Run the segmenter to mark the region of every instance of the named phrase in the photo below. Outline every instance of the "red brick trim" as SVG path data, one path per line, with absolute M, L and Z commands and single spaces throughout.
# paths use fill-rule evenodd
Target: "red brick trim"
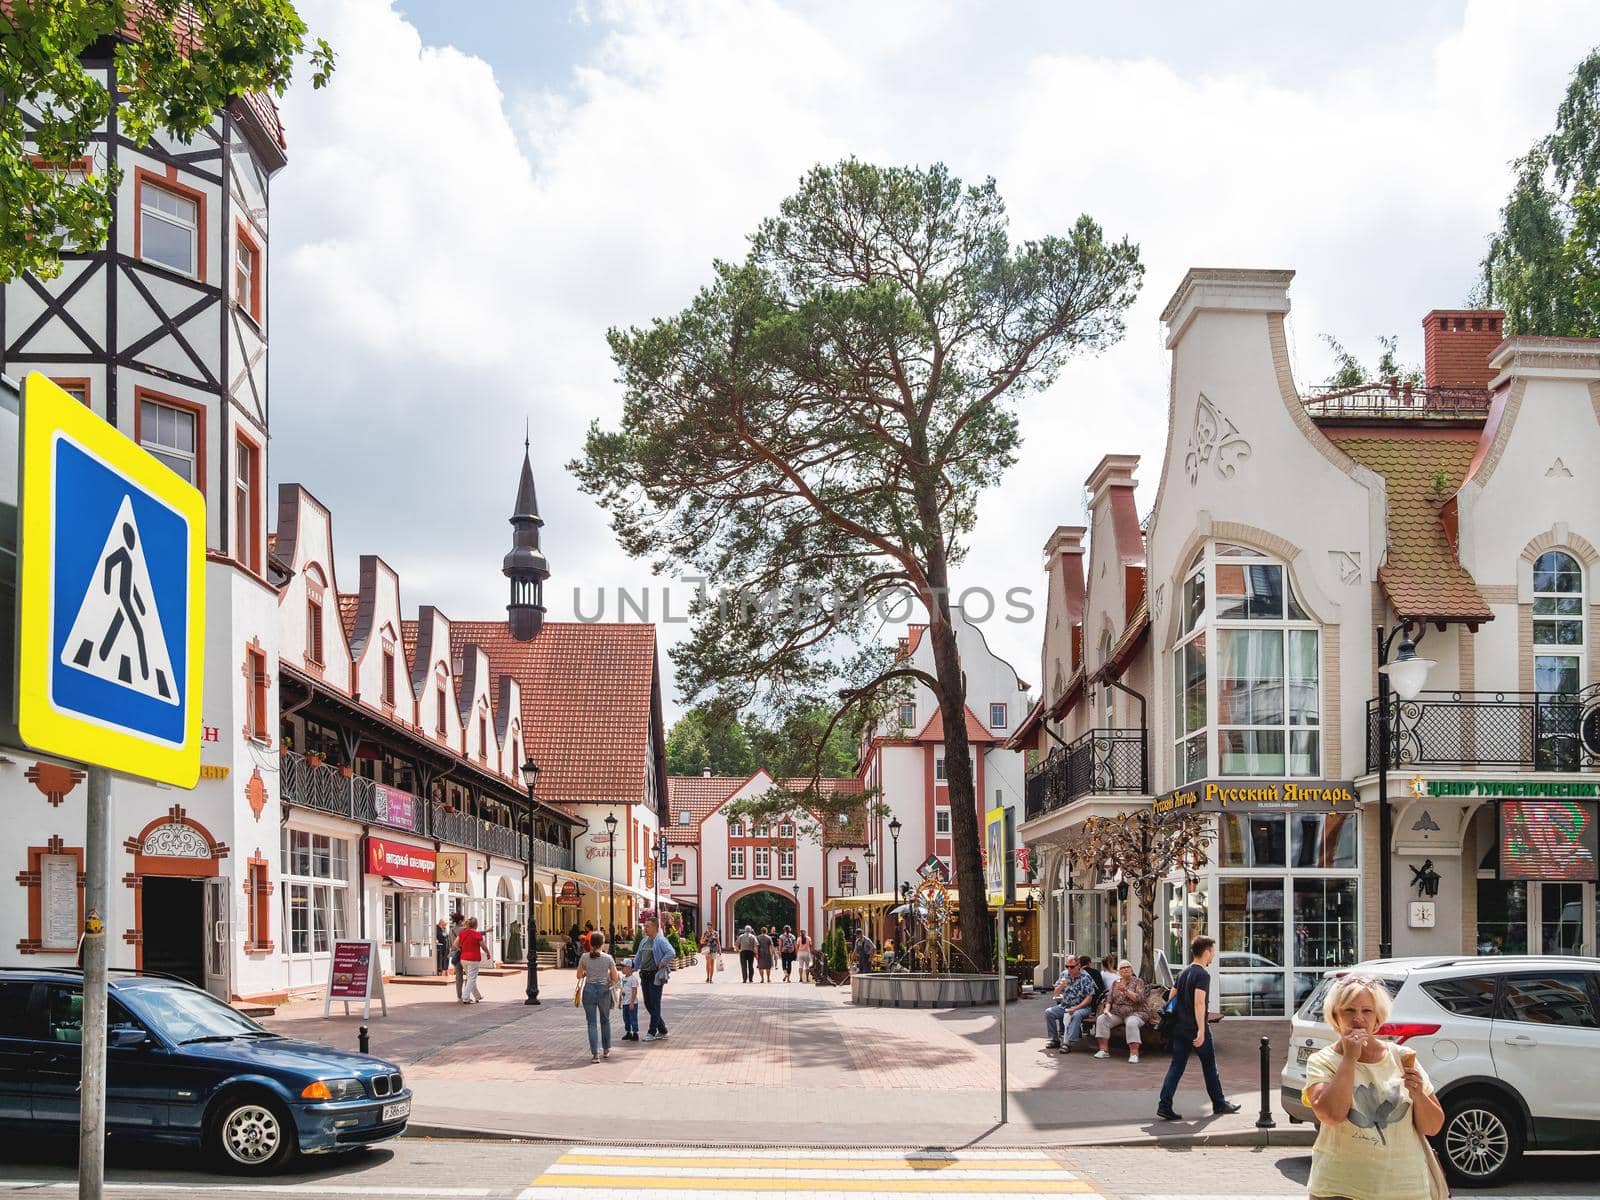
M 82 930 L 84 914 L 84 849 L 80 847 L 67 847 L 60 835 L 52 835 L 45 846 L 29 846 L 26 852 L 28 868 L 16 876 L 16 882 L 27 889 L 27 936 L 16 944 L 18 951 L 23 954 L 44 953 L 76 953 L 76 945 L 47 947 L 42 944 L 43 921 L 42 860 L 45 855 L 65 855 L 73 857 L 77 865 L 77 927 Z

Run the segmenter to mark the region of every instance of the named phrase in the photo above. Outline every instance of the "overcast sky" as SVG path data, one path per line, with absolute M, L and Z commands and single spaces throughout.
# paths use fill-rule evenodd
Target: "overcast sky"
M 962 585 L 1042 590 L 1041 548 L 1053 527 L 1082 521 L 1082 482 L 1105 452 L 1141 454 L 1140 513 L 1151 503 L 1164 440 L 1168 369 L 1158 314 L 1188 266 L 1292 267 L 1291 354 L 1303 389 L 1329 374 L 1328 332 L 1373 362 L 1377 335 L 1398 333 L 1403 360 L 1420 361 L 1422 313 L 1465 302 L 1509 182 L 1508 163 L 1548 128 L 1573 66 L 1600 38 L 1600 4 L 1352 1 L 1313 8 L 1264 3 L 964 3 L 918 0 L 802 4 L 481 0 L 300 0 L 299 9 L 340 56 L 330 88 L 294 87 L 284 103 L 290 163 L 272 184 L 272 482 L 300 482 L 333 510 L 340 588 L 356 589 L 358 555 L 376 552 L 399 571 L 407 614 L 429 602 L 457 620 L 504 613 L 503 556 L 527 418 L 553 576 L 545 592 L 552 620 L 615 605 L 616 589 L 655 588 L 651 616 L 660 621 L 660 580 L 618 550 L 605 517 L 565 471 L 592 419 L 613 425 L 621 407 L 604 331 L 677 312 L 708 279 L 712 259 L 742 257 L 747 236 L 814 163 L 851 155 L 886 164 L 945 162 L 967 179 L 996 178 L 1017 238 L 1067 231 L 1080 212 L 1139 243 L 1148 273 L 1123 342 L 1099 358 L 1073 361 L 1050 392 L 1023 402 L 1020 463 L 986 495 Z M 989 644 L 1038 686 L 1039 619 L 985 626 Z M 670 721 L 678 699 L 665 661 Z

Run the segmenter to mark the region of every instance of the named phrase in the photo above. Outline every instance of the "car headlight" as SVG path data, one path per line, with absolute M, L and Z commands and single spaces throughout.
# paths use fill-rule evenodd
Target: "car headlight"
M 314 1081 L 302 1088 L 301 1098 L 317 1101 L 339 1101 L 363 1098 L 366 1090 L 360 1080 L 352 1078 Z

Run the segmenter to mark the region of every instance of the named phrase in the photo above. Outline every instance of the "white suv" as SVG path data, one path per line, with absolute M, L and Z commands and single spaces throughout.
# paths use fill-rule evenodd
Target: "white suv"
M 1451 1181 L 1469 1187 L 1495 1186 L 1511 1177 L 1524 1150 L 1600 1150 L 1600 1106 L 1593 1091 L 1600 1074 L 1600 959 L 1575 957 L 1495 956 L 1374 960 L 1347 970 L 1381 979 L 1393 994 L 1393 1014 L 1378 1034 L 1416 1049 L 1447 1114 L 1445 1125 L 1434 1141 Z M 1342 971 L 1330 975 L 1311 992 L 1295 1015 L 1287 1059 L 1281 1076 L 1282 1102 L 1293 1121 L 1314 1119 L 1302 1099 L 1306 1062 L 1314 1051 L 1337 1040 L 1323 1013 L 1323 1000 Z

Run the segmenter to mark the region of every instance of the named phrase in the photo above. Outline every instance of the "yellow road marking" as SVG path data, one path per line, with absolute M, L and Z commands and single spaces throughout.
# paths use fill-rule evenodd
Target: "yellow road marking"
M 1060 1164 L 1048 1159 L 961 1158 L 932 1156 L 877 1158 L 742 1157 L 709 1155 L 698 1157 L 670 1157 L 569 1153 L 561 1156 L 557 1165 L 623 1166 L 775 1169 L 794 1170 L 821 1169 L 844 1170 L 899 1170 L 938 1171 L 955 1169 L 978 1170 L 1066 1170 Z
M 685 1177 L 644 1177 L 633 1175 L 604 1175 L 564 1174 L 550 1170 L 533 1182 L 533 1187 L 563 1187 L 577 1189 L 620 1188 L 657 1191 L 728 1190 L 763 1192 L 808 1190 L 828 1192 L 915 1192 L 1082 1194 L 1093 1190 L 1090 1184 L 1075 1180 L 1058 1182 L 1018 1179 L 915 1179 L 893 1180 L 840 1178 L 719 1178 L 698 1180 Z

